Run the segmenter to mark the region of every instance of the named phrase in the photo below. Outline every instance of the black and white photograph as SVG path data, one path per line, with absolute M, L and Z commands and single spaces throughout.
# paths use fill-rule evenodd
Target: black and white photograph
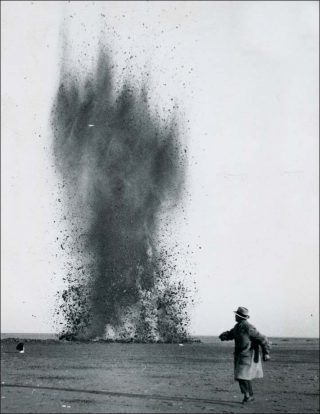
M 319 1 L 8 1 L 1 1 L 1 413 L 319 413 Z

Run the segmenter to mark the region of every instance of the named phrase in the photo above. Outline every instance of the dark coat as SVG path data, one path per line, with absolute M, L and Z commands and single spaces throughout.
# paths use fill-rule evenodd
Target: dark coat
M 235 325 L 234 328 L 221 334 L 220 337 L 221 340 L 235 340 L 234 365 L 234 373 L 235 379 L 251 380 L 255 378 L 263 378 L 263 373 L 261 359 L 260 348 L 261 346 L 262 354 L 264 355 L 269 353 L 270 347 L 268 340 L 265 336 L 259 333 L 255 327 L 246 320 L 242 320 Z

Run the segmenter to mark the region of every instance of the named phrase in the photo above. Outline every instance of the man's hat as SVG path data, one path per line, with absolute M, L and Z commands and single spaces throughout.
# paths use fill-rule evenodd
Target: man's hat
M 249 312 L 247 308 L 243 307 L 238 307 L 237 311 L 234 311 L 235 314 L 244 319 L 248 319 L 249 317 Z

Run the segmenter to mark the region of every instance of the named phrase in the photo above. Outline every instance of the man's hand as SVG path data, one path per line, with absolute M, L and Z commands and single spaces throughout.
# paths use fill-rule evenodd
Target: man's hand
M 222 341 L 226 340 L 227 338 L 226 339 L 227 335 L 224 331 L 221 335 L 220 333 L 219 339 Z
M 265 354 L 263 357 L 263 361 L 269 361 L 271 358 L 269 354 Z

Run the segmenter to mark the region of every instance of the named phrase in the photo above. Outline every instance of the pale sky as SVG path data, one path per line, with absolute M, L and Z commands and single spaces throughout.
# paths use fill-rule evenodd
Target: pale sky
M 61 32 L 64 26 L 72 43 L 72 57 L 79 71 L 94 65 L 99 39 L 104 39 L 118 67 L 116 73 L 117 81 L 123 79 L 121 70 L 129 52 L 135 56 L 132 63 L 137 79 L 146 67 L 149 71 L 155 109 L 172 106 L 172 97 L 179 103 L 185 125 L 190 128 L 184 137 L 190 150 L 184 215 L 177 219 L 173 232 L 183 251 L 188 244 L 193 252 L 180 262 L 181 268 L 190 268 L 197 287 L 196 305 L 192 311 L 191 334 L 216 335 L 234 325 L 233 311 L 239 306 L 249 307 L 252 323 L 268 336 L 318 336 L 319 317 L 318 240 L 319 92 L 319 47 L 318 2 L 183 2 L 11 2 L 2 2 L 2 121 L 1 182 L 2 186 L 1 301 L 1 332 L 50 332 L 55 293 L 62 285 L 64 258 L 55 240 L 61 229 L 57 224 L 64 211 L 57 208 L 58 181 L 53 171 L 50 144 L 49 114 L 58 82 L 62 50 Z

